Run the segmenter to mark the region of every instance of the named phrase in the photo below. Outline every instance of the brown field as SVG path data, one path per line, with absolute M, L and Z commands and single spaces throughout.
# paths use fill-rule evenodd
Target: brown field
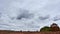
M 60 31 L 52 32 L 37 32 L 39 31 L 33 32 L 28 32 L 16 31 L 10 31 L 4 30 L 0 30 L 0 34 L 60 34 Z

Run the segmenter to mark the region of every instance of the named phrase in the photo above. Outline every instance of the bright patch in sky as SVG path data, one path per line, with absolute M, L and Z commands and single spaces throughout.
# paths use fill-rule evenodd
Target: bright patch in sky
M 41 27 L 45 26 L 49 26 L 50 24 L 54 22 L 58 24 L 60 27 L 60 22 L 59 24 L 60 20 L 60 0 L 0 0 L 0 29 L 4 30 L 8 30 L 21 31 L 19 30 L 26 31 L 37 31 L 38 30 L 39 31 Z

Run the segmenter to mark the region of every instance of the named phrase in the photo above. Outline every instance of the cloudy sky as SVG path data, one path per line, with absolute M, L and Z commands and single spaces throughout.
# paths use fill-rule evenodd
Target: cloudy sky
M 58 24 L 60 27 L 60 22 L 59 24 L 60 20 L 60 0 L 0 0 L 0 30 L 8 30 L 21 31 L 21 30 L 24 31 L 39 31 L 40 29 L 41 28 L 45 26 L 49 26 L 50 25 L 54 22 Z

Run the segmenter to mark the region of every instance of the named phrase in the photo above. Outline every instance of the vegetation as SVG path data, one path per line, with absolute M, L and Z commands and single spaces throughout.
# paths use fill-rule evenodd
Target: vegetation
M 59 26 L 55 23 L 53 23 L 50 27 L 46 26 L 40 29 L 40 31 L 44 31 L 42 32 L 49 31 L 60 31 L 60 30 Z
M 40 29 L 42 30 L 39 30 L 43 32 L 50 31 L 51 31 L 51 28 L 47 26 L 46 26 Z

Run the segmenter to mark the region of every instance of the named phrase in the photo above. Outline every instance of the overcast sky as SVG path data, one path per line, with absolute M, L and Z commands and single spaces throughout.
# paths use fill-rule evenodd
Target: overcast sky
M 45 26 L 49 26 L 50 25 L 54 22 L 58 24 L 60 27 L 60 22 L 59 24 L 60 20 L 60 0 L 0 0 L 0 30 L 8 30 L 21 31 L 19 30 L 26 31 L 37 31 L 38 30 L 39 32 L 40 28 L 41 28 Z

